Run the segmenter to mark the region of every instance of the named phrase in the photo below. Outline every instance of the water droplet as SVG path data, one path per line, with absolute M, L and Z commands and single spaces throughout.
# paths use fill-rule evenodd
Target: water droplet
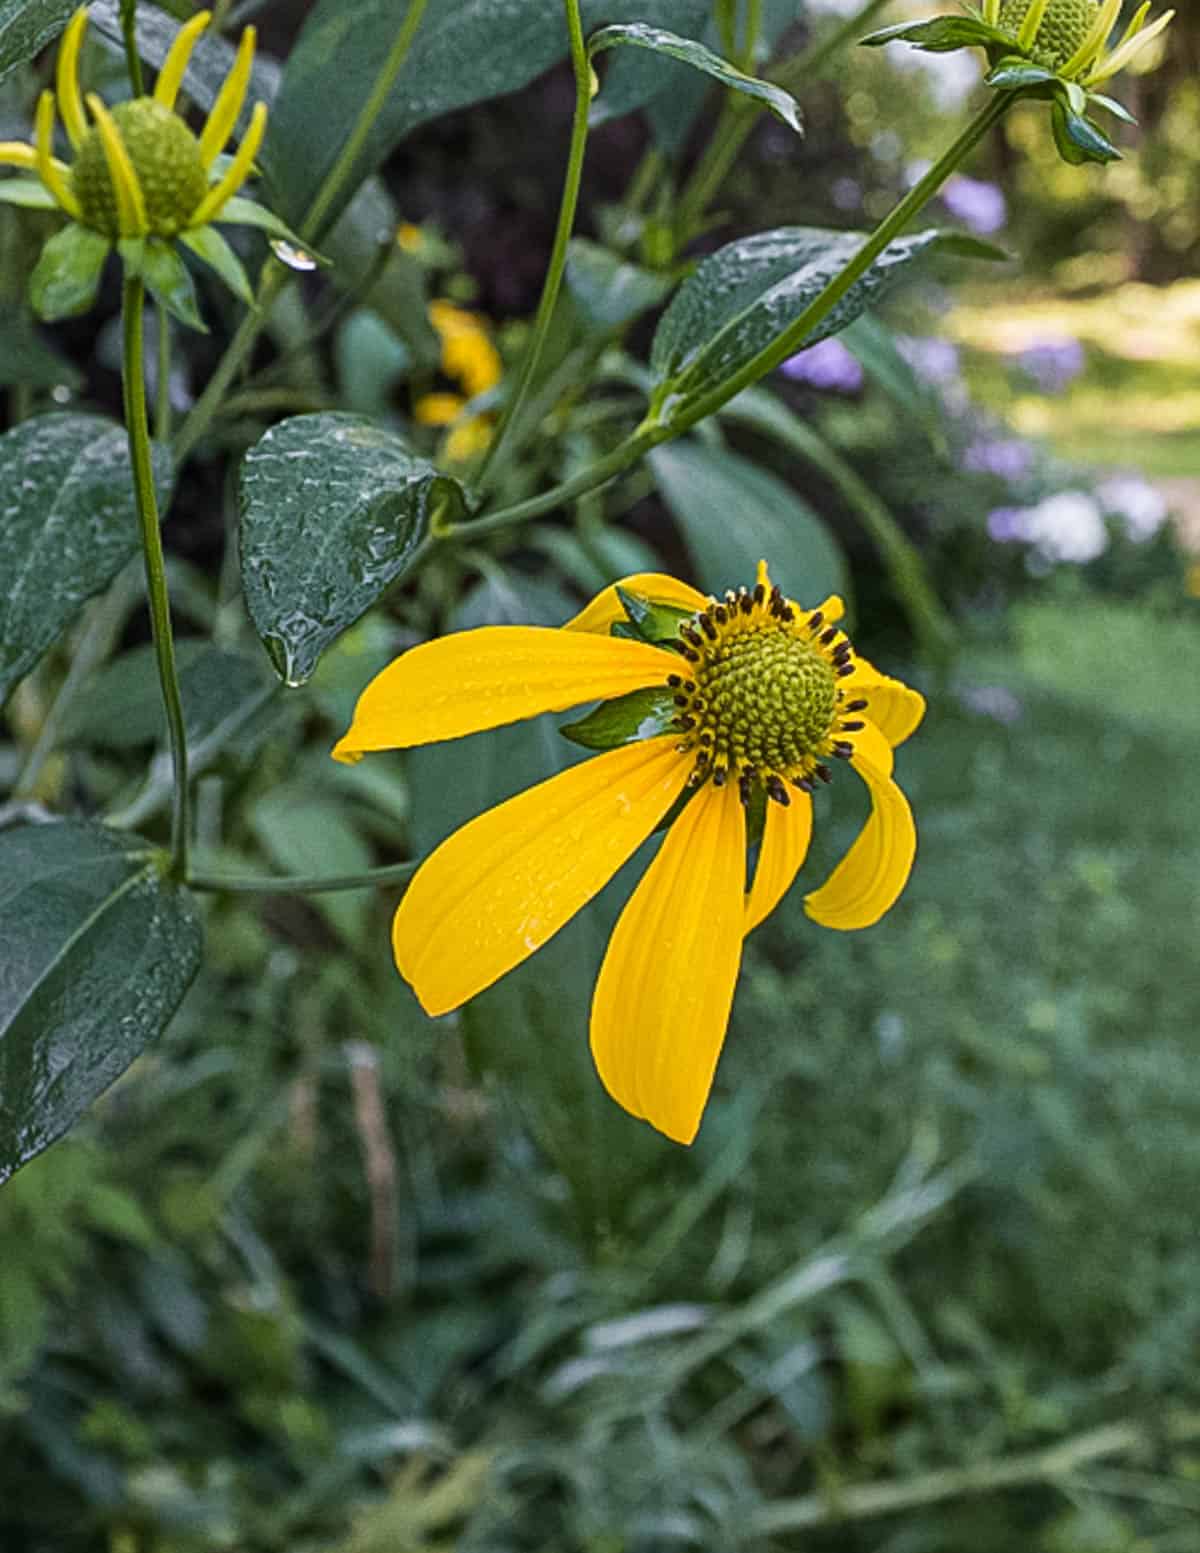
M 311 271 L 317 269 L 317 260 L 307 251 L 284 239 L 272 238 L 268 241 L 273 252 L 280 261 L 295 271 Z

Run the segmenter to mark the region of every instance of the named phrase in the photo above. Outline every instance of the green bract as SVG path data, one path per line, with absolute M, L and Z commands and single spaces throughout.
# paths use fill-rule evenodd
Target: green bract
M 949 15 L 885 28 L 861 40 L 869 46 L 901 39 L 927 52 L 947 52 L 967 47 L 983 47 L 991 66 L 986 82 L 995 89 L 1050 102 L 1055 143 L 1064 160 L 1076 164 L 1091 161 L 1103 163 L 1118 159 L 1121 155 L 1086 112 L 1094 104 L 1128 123 L 1136 122 L 1120 104 L 1094 90 L 1122 70 L 1168 26 L 1175 13 L 1170 10 L 1147 25 L 1151 3 L 1143 3 L 1114 47 L 1108 45 L 1121 10 L 1121 0 L 982 0 L 979 11 L 965 15 Z

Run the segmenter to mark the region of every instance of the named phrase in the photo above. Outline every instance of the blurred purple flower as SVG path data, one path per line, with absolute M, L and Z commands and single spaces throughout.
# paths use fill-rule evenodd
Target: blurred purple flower
M 1007 222 L 1007 204 L 1002 190 L 995 184 L 960 174 L 952 177 L 941 191 L 941 199 L 947 210 L 977 235 L 986 236 L 1001 230 Z
M 1058 393 L 1065 389 L 1084 368 L 1087 358 L 1080 340 L 1067 336 L 1038 340 L 1020 352 L 1018 359 L 1019 365 L 1044 393 Z
M 1011 506 L 1004 506 L 993 509 L 987 516 L 986 523 L 988 534 L 995 542 L 1006 543 L 1022 541 L 1027 537 L 1027 509 Z
M 898 336 L 896 340 L 897 348 L 916 374 L 928 383 L 941 387 L 958 381 L 960 374 L 959 350 L 952 342 L 934 337 L 918 337 Z
M 1153 537 L 1167 520 L 1168 504 L 1161 491 L 1136 473 L 1114 475 L 1102 482 L 1096 489 L 1096 495 L 1104 511 L 1120 519 L 1129 538 L 1136 543 L 1141 543 Z
M 860 390 L 864 382 L 862 366 L 838 339 L 829 338 L 789 358 L 781 364 L 780 371 L 792 381 L 804 383 L 821 391 L 852 394 Z
M 1002 438 L 976 441 L 969 445 L 963 454 L 963 467 L 970 472 L 989 474 L 1008 482 L 1018 481 L 1029 474 L 1033 460 L 1033 450 L 1028 443 L 1016 438 Z

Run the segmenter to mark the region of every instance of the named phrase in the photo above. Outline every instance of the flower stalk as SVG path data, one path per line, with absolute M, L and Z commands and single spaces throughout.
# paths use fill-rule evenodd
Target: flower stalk
M 153 643 L 166 716 L 173 774 L 172 845 L 171 877 L 181 881 L 186 877 L 189 821 L 188 757 L 185 724 L 175 652 L 157 500 L 154 484 L 144 376 L 143 314 L 145 295 L 142 279 L 127 275 L 123 290 L 123 350 L 122 379 L 124 408 L 144 561 Z

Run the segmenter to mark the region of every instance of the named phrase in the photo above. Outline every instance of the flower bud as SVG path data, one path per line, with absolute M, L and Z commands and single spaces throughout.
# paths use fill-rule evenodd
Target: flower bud
M 1099 15 L 1100 0 L 1050 0 L 1031 44 L 1025 51 L 1033 61 L 1051 70 L 1057 70 L 1073 57 L 1088 36 Z M 997 24 L 999 30 L 1012 36 L 1017 36 L 1035 0 L 1003 0 Z
M 192 216 L 206 195 L 208 180 L 198 141 L 180 117 L 148 96 L 114 106 L 110 111 L 142 192 L 149 233 L 168 238 L 187 228 Z M 81 144 L 71 173 L 84 224 L 113 238 L 141 235 L 122 231 L 117 196 L 99 128 L 93 127 Z

